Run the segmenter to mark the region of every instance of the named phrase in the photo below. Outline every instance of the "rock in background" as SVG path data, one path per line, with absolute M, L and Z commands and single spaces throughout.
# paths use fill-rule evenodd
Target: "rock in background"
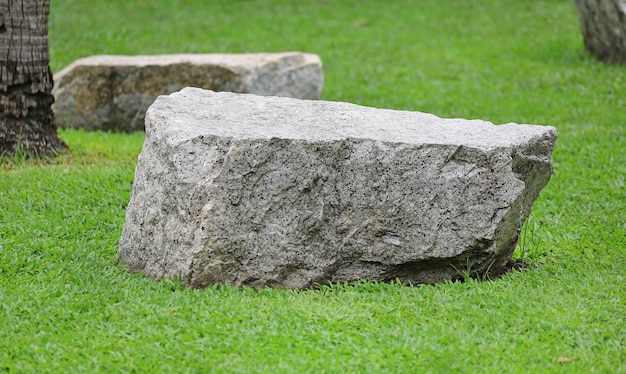
M 505 265 L 513 253 L 521 227 L 541 189 L 546 185 L 552 173 L 551 154 L 557 134 L 553 127 L 510 124 L 496 126 L 488 122 L 441 118 L 423 113 L 377 109 L 342 103 L 223 93 L 187 88 L 176 94 L 159 97 L 147 113 L 145 143 L 138 162 L 132 194 L 117 256 L 132 272 L 143 272 L 151 278 L 180 277 L 187 286 L 202 287 L 215 283 L 261 287 L 305 288 L 329 281 L 354 281 L 365 278 L 381 281 L 399 280 L 415 283 L 431 283 L 458 277 L 460 271 L 470 268 L 478 273 Z
M 305 99 L 319 99 L 323 88 L 322 62 L 318 55 L 296 52 L 281 53 L 239 54 L 195 54 L 136 56 L 93 56 L 77 60 L 55 75 L 53 94 L 55 98 L 53 109 L 59 126 L 94 130 L 135 131 L 144 129 L 145 112 L 159 95 L 168 94 L 189 86 L 213 90 L 290 97 Z

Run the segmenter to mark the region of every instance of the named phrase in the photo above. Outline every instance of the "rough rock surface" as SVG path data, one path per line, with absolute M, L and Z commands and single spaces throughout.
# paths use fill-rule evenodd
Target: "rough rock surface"
M 55 75 L 53 93 L 55 100 L 53 108 L 59 126 L 97 130 L 134 131 L 144 129 L 145 112 L 159 95 L 168 94 L 189 86 L 213 90 L 311 99 L 319 99 L 323 86 L 322 62 L 317 55 L 297 52 L 281 53 L 243 54 L 194 54 L 139 56 L 93 56 L 77 60 Z
M 151 278 L 180 277 L 187 286 L 202 287 L 215 283 L 261 287 L 305 288 L 329 281 L 353 281 L 367 277 L 382 281 L 399 279 L 405 282 L 428 283 L 454 278 L 468 268 L 478 272 L 505 265 L 514 250 L 521 225 L 530 212 L 532 204 L 552 175 L 551 154 L 556 137 L 555 127 L 509 124 L 496 126 L 483 120 L 443 119 L 424 113 L 377 109 L 343 103 L 213 92 L 189 88 L 175 94 L 159 97 L 147 113 L 145 143 L 138 162 L 132 194 L 117 256 L 132 272 L 143 272 Z

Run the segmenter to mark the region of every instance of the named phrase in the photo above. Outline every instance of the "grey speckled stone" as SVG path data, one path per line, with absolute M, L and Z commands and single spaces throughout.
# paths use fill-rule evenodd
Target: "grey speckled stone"
M 479 272 L 506 264 L 514 250 L 520 229 L 535 200 L 552 175 L 551 156 L 557 129 L 545 126 L 508 124 L 496 126 L 483 120 L 441 119 L 431 114 L 370 108 L 346 103 L 304 100 L 206 91 L 189 88 L 171 95 L 159 97 L 149 110 L 146 119 L 146 138 L 137 166 L 133 189 L 117 257 L 133 272 L 144 272 L 151 278 L 180 277 L 187 286 L 202 287 L 218 282 L 237 286 L 303 288 L 330 281 L 353 281 L 367 277 L 384 281 L 396 279 L 416 283 L 431 283 L 459 276 L 457 269 L 471 268 Z
M 113 56 L 109 55 L 93 56 L 77 60 L 55 75 L 53 93 L 55 100 L 53 107 L 58 125 L 62 127 L 82 128 L 88 130 L 117 130 L 129 132 L 144 129 L 145 112 L 159 95 L 172 93 L 188 86 L 213 90 L 311 99 L 319 99 L 323 88 L 322 62 L 318 55 L 297 52 L 279 53 L 233 54 L 187 54 L 140 56 Z

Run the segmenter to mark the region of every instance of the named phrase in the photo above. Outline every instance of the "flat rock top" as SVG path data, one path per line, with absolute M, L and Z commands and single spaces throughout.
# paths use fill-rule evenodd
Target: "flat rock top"
M 508 124 L 497 126 L 487 121 L 458 119 L 443 119 L 431 114 L 416 112 L 371 108 L 348 103 L 259 96 L 226 92 L 216 92 L 194 88 L 187 88 L 167 96 L 160 96 L 148 110 L 146 122 L 147 134 L 153 133 L 155 126 L 163 127 L 170 142 L 183 142 L 201 135 L 212 135 L 237 139 L 279 138 L 312 141 L 323 141 L 349 139 L 368 139 L 377 141 L 416 144 L 428 143 L 466 146 L 487 149 L 512 146 L 537 137 L 556 137 L 556 128 L 548 126 Z
M 285 52 L 283 53 L 260 53 L 238 54 L 177 54 L 155 55 L 134 55 L 130 56 L 118 55 L 98 55 L 82 58 L 75 61 L 63 70 L 73 66 L 161 66 L 184 63 L 203 65 L 208 64 L 240 67 L 247 67 L 260 66 L 277 60 L 298 58 L 303 60 L 303 63 L 317 63 L 321 64 L 321 60 L 318 55 L 299 52 Z

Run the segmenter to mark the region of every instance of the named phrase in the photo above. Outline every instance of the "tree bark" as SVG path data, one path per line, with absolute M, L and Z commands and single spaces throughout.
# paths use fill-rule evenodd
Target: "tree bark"
M 578 10 L 583 38 L 586 49 L 600 60 L 610 62 L 626 64 L 626 0 L 574 0 Z
M 20 151 L 29 156 L 51 156 L 66 148 L 65 143 L 58 138 L 56 126 L 51 106 L 54 100 L 52 95 L 53 79 L 49 64 L 50 57 L 48 43 L 48 19 L 51 0 L 0 0 L 0 155 L 10 155 Z

